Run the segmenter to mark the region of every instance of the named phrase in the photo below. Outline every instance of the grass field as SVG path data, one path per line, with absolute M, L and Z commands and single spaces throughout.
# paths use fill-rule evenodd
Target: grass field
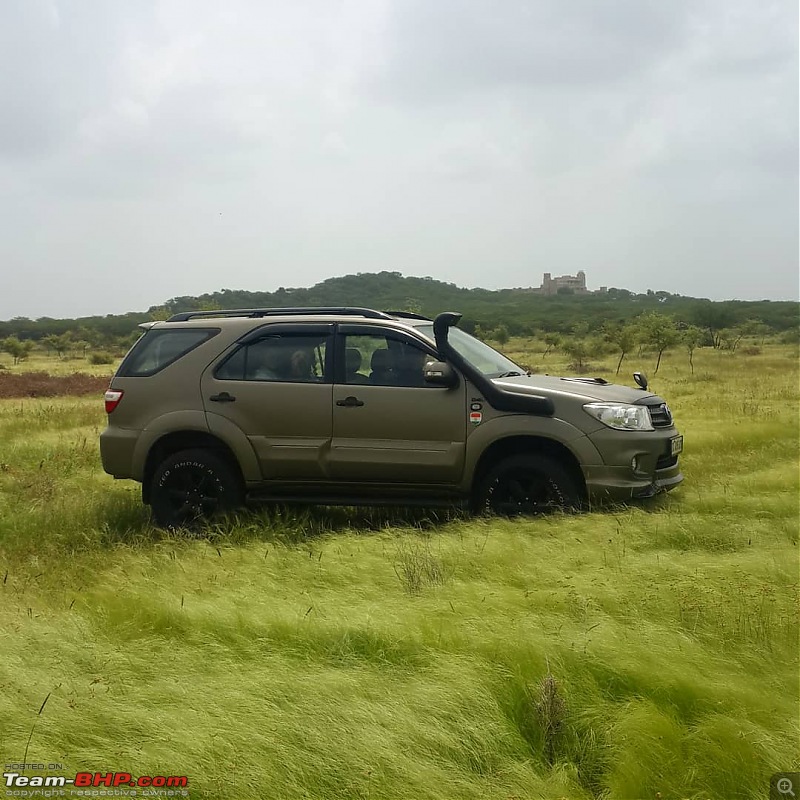
M 54 354 L 49 354 L 37 348 L 29 357 L 14 365 L 10 355 L 4 353 L 0 354 L 0 367 L 5 372 L 12 374 L 23 374 L 33 372 L 43 371 L 51 375 L 67 375 L 79 373 L 102 376 L 112 376 L 117 364 L 104 364 L 92 365 L 87 358 L 72 354 L 66 357 L 60 358 Z
M 29 398 L 0 400 L 0 758 L 5 762 L 62 763 L 64 775 L 81 771 L 188 776 L 191 798 L 764 798 L 773 772 L 798 769 L 798 362 L 796 349 L 767 345 L 759 355 L 697 351 L 693 376 L 682 353 L 669 354 L 651 386 L 668 399 L 686 439 L 683 487 L 649 505 L 532 520 L 469 519 L 455 516 L 340 509 L 256 510 L 196 541 L 150 528 L 135 485 L 113 481 L 100 470 L 96 439 L 105 422 L 100 398 Z M 528 342 L 512 340 L 506 350 L 541 371 L 563 372 L 565 361 L 531 351 Z M 614 378 L 611 357 L 592 373 Z

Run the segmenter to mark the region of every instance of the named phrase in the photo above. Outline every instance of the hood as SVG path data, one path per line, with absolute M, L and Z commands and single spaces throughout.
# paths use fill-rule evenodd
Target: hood
M 578 378 L 541 375 L 529 375 L 493 379 L 492 383 L 503 391 L 518 394 L 550 395 L 555 394 L 583 398 L 588 402 L 594 401 L 605 402 L 618 402 L 634 404 L 648 404 L 658 399 L 653 393 L 637 388 L 608 383 L 601 383 L 592 378 Z

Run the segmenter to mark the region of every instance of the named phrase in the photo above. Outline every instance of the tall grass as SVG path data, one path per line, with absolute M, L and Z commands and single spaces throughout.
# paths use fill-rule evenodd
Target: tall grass
M 697 352 L 694 378 L 678 354 L 662 363 L 655 389 L 669 400 L 686 441 L 684 486 L 646 506 L 616 507 L 597 513 L 530 520 L 468 519 L 455 514 L 342 509 L 256 509 L 190 540 L 151 528 L 135 486 L 113 481 L 99 471 L 95 438 L 103 422 L 99 400 L 17 400 L 0 405 L 0 757 L 20 761 L 30 738 L 28 762 L 62 762 L 66 769 L 189 775 L 191 796 L 220 798 L 754 798 L 768 796 L 769 775 L 798 765 L 798 363 L 787 350 L 769 348 L 759 357 Z M 597 372 L 610 378 L 613 358 Z

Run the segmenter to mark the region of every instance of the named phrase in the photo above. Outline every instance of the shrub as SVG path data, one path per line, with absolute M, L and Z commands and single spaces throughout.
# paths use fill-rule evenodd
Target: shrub
M 114 359 L 112 355 L 104 351 L 97 351 L 90 354 L 89 359 L 89 363 L 93 365 L 104 365 L 113 363 Z
M 508 329 L 505 325 L 501 324 L 494 330 L 492 335 L 495 340 L 502 346 L 508 343 L 510 337 Z

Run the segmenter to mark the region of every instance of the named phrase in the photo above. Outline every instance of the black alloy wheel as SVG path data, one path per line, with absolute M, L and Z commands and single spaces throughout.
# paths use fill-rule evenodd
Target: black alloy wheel
M 244 498 L 240 480 L 234 470 L 221 458 L 212 452 L 204 450 L 185 450 L 168 457 L 158 467 L 153 477 L 151 493 L 151 504 L 153 519 L 158 526 L 169 528 L 196 528 L 203 522 L 213 519 L 242 505 Z
M 539 455 L 516 455 L 502 460 L 489 471 L 476 494 L 475 503 L 477 512 L 489 512 L 504 516 L 525 516 L 551 513 L 555 511 L 577 511 L 583 507 L 583 497 L 573 478 L 560 462 L 550 457 Z

